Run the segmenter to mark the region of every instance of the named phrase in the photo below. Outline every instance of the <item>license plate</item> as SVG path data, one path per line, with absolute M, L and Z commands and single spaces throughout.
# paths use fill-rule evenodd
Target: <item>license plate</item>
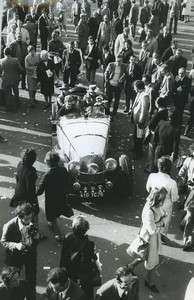
M 104 192 L 90 192 L 80 191 L 80 196 L 83 198 L 99 198 L 104 196 Z

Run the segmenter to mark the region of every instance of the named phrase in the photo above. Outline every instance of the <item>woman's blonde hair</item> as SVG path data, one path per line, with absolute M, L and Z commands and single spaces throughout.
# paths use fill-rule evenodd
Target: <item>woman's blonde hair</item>
M 158 207 L 162 204 L 163 204 L 164 201 L 167 194 L 167 190 L 164 187 L 160 188 L 154 187 L 156 188 L 153 188 L 147 198 L 147 202 L 148 201 L 150 206 L 153 207 Z

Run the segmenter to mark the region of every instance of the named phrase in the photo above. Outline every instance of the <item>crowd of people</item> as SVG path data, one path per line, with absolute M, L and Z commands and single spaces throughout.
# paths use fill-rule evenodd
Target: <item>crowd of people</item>
M 28 89 L 31 109 L 35 109 L 37 101 L 36 94 L 38 87 L 45 99 L 44 110 L 51 107 L 55 86 L 59 88 L 61 77 L 63 82 L 61 98 L 63 102 L 58 112 L 58 118 L 75 108 L 72 103 L 75 99 L 67 93 L 80 81 L 80 74 L 85 75 L 89 89 L 83 100 L 85 107 L 92 105 L 87 101 L 99 101 L 95 92 L 96 72 L 101 66 L 103 77 L 102 86 L 107 98 L 106 114 L 111 116 L 112 121 L 119 117 L 118 110 L 122 93 L 125 97 L 125 108 L 123 112 L 129 116 L 133 127 L 133 145 L 134 159 L 141 159 L 144 154 L 144 145 L 148 144 L 147 165 L 144 171 L 149 174 L 146 186 L 148 196 L 142 214 L 142 226 L 139 234 L 149 242 L 149 252 L 144 264 L 147 271 L 145 285 L 151 292 L 160 293 L 154 282 L 153 272 L 159 261 L 159 253 L 163 243 L 167 243 L 167 236 L 173 209 L 173 203 L 177 202 L 181 193 L 176 182 L 170 175 L 172 163 L 177 161 L 182 125 L 185 125 L 184 135 L 189 137 L 194 121 L 194 64 L 189 71 L 187 60 L 176 36 L 178 32 L 177 22 L 188 23 L 191 7 L 190 0 L 177 1 L 155 0 L 152 6 L 148 0 L 139 3 L 135 0 L 122 0 L 92 1 L 97 3 L 96 11 L 92 14 L 89 0 L 73 0 L 70 6 L 66 0 L 60 0 L 55 4 L 43 0 L 39 4 L 35 1 L 31 9 L 22 2 L 13 2 L 4 6 L 2 29 L 7 29 L 7 38 L 1 42 L 0 79 L 0 104 L 6 106 L 7 111 L 13 111 L 20 108 L 19 87 L 21 81 L 21 89 Z M 49 225 L 54 227 L 57 241 L 62 242 L 61 258 L 58 267 L 49 272 L 47 288 L 43 295 L 43 299 L 69 299 L 92 300 L 94 296 L 94 286 L 89 275 L 94 269 L 101 273 L 101 264 L 95 251 L 94 243 L 86 236 L 90 223 L 81 216 L 74 217 L 72 224 L 72 232 L 65 234 L 59 216 L 65 215 L 64 206 L 69 190 L 69 176 L 65 167 L 61 167 L 59 155 L 52 151 L 47 154 L 46 160 L 49 170 L 44 175 L 39 185 L 36 187 L 37 173 L 33 165 L 36 160 L 36 153 L 34 149 L 22 150 L 21 160 L 17 168 L 16 185 L 15 192 L 10 204 L 15 210 L 16 216 L 4 225 L 1 242 L 5 249 L 5 267 L 1 272 L 0 298 L 8 300 L 36 300 L 37 250 L 39 242 L 46 238 L 40 231 L 38 220 L 39 209 L 38 196 L 45 193 L 45 214 Z M 139 300 L 139 279 L 134 273 L 134 268 L 144 260 L 138 258 L 116 270 L 115 278 L 102 285 L 96 292 L 96 300 L 113 298 Z M 194 226 L 194 144 L 189 147 L 190 155 L 180 167 L 179 174 L 186 188 L 180 203 L 185 212 L 181 224 L 183 228 L 183 251 L 193 251 L 192 231 Z M 67 39 L 69 35 L 67 23 L 69 17 L 75 28 L 76 41 L 62 42 L 64 32 Z M 185 108 L 190 103 L 190 116 L 186 125 L 183 117 Z M 20 279 L 20 271 L 25 266 L 25 280 Z M 138 56 L 135 55 L 134 44 L 140 49 Z M 8 141 L 0 136 L 0 142 Z M 191 51 L 193 63 L 194 48 Z M 137 32 L 137 26 L 140 22 L 140 28 Z

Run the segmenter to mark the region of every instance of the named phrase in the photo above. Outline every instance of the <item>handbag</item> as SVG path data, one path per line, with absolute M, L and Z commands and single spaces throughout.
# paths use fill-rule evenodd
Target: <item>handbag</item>
M 81 286 L 85 286 L 96 287 L 101 286 L 101 277 L 100 272 L 97 267 L 95 261 L 94 261 L 92 265 L 91 270 L 87 272 L 88 271 L 86 271 L 81 274 L 80 279 Z
M 126 251 L 128 255 L 134 258 L 140 258 L 145 261 L 146 260 L 148 259 L 149 251 L 149 241 L 145 241 L 139 234 L 130 245 L 127 249 Z
M 65 204 L 63 207 L 63 210 L 61 214 L 68 218 L 72 217 L 74 214 L 73 210 L 69 204 Z

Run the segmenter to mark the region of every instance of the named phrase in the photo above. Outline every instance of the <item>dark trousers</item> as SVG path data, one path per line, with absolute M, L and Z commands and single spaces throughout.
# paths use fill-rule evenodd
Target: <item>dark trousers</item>
M 47 46 L 48 36 L 46 35 L 40 35 L 41 45 L 41 50 L 47 50 Z
M 143 138 L 138 138 L 137 135 L 137 125 L 134 124 L 133 140 L 134 144 L 134 151 L 135 153 L 138 157 L 142 157 L 143 155 Z
M 106 89 L 106 93 L 108 98 L 108 102 L 109 108 L 109 110 L 113 99 L 113 94 L 115 99 L 114 103 L 113 110 L 113 115 L 116 115 L 117 113 L 118 108 L 121 94 L 121 90 L 120 86 L 113 86 L 110 84 L 108 84 Z
M 169 29 L 169 33 L 173 32 L 172 31 L 172 27 L 173 21 L 174 19 L 174 31 L 175 35 L 177 32 L 177 28 L 178 18 L 177 17 L 173 18 L 170 18 Z
M 22 253 L 18 251 L 18 252 L 15 256 L 14 254 L 7 257 L 5 262 L 7 266 L 12 266 L 17 267 L 20 272 L 24 264 L 25 267 L 25 275 L 27 282 L 28 282 L 31 289 L 31 295 L 29 299 L 27 300 L 35 300 L 36 298 L 36 284 L 37 264 L 37 248 L 35 247 L 31 247 L 26 253 L 22 254 Z
M 127 20 L 128 14 L 127 16 L 123 13 L 122 12 L 121 18 L 122 24 L 124 20 L 124 27 L 128 27 L 128 18 Z
M 131 36 L 134 37 L 135 37 L 136 30 L 137 22 L 135 22 L 130 25 Z
M 3 87 L 3 88 L 5 100 L 6 102 L 7 110 L 9 111 L 13 110 L 14 106 L 13 99 L 12 90 L 15 97 L 15 104 L 17 109 L 20 105 L 19 95 L 18 84 L 14 84 L 16 85 L 6 86 Z
M 74 87 L 75 85 L 75 83 L 77 79 L 77 70 L 75 73 L 75 70 L 73 70 L 70 68 L 64 70 L 63 78 L 63 82 L 67 84 L 69 84 L 70 84 L 70 87 Z M 69 79 L 70 79 L 70 83 L 69 83 Z
M 95 80 L 96 69 L 94 69 L 86 68 L 86 78 L 89 84 L 94 84 Z

